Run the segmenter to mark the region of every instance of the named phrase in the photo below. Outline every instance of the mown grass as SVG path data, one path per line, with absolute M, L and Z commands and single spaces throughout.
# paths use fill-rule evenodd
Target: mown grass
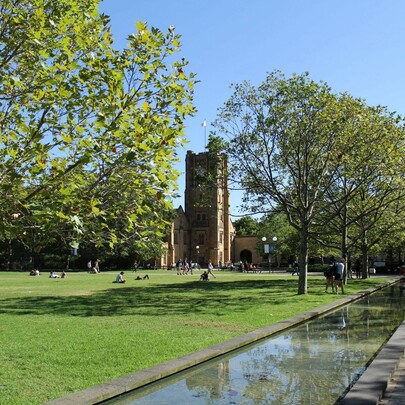
M 50 279 L 47 274 L 33 278 L 24 273 L 0 273 L 0 404 L 37 404 L 143 369 L 265 326 L 335 300 L 341 296 L 324 293 L 324 278 L 320 276 L 309 276 L 308 295 L 297 295 L 297 278 L 287 274 L 273 274 L 217 273 L 217 278 L 207 282 L 199 282 L 199 272 L 193 275 L 179 276 L 167 271 L 151 271 L 149 280 L 136 281 L 134 273 L 126 272 L 127 283 L 122 285 L 111 284 L 117 272 L 100 274 L 70 273 L 67 279 Z M 351 280 L 345 289 L 348 295 L 388 280 L 379 277 L 365 280 Z

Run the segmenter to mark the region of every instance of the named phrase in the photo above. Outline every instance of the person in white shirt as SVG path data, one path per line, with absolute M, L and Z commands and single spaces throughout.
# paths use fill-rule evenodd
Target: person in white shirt
M 208 275 L 212 275 L 215 279 L 216 277 L 214 275 L 212 271 L 213 271 L 213 266 L 211 260 L 209 260 L 208 263 L 208 272 L 207 270 Z
M 125 283 L 126 281 L 123 277 L 124 273 L 123 271 L 119 273 L 116 278 L 115 283 Z

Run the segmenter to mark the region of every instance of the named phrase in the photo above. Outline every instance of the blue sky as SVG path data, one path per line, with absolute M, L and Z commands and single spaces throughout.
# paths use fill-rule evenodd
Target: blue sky
M 184 160 L 187 149 L 197 153 L 204 151 L 205 135 L 200 123 L 207 121 L 206 134 L 210 129 L 210 124 L 216 117 L 217 111 L 231 95 L 230 84 L 247 80 L 255 84 L 262 83 L 268 72 L 278 69 L 288 76 L 294 73 L 309 72 L 311 79 L 327 82 L 334 92 L 349 92 L 352 96 L 362 98 L 370 105 L 385 105 L 390 110 L 405 115 L 405 0 L 215 0 L 196 1 L 192 0 L 103 0 L 99 10 L 111 17 L 111 24 L 116 47 L 121 49 L 126 43 L 126 37 L 135 31 L 135 22 L 141 20 L 164 31 L 171 25 L 175 26 L 176 32 L 182 36 L 182 55 L 190 62 L 188 70 L 197 74 L 197 79 L 201 81 L 195 88 L 195 103 L 198 113 L 186 122 L 187 147 L 179 152 L 180 162 L 178 169 L 184 172 Z M 232 213 L 237 213 L 238 197 L 231 196 Z M 184 192 L 184 175 L 179 180 L 180 193 Z M 174 203 L 184 206 L 182 197 Z

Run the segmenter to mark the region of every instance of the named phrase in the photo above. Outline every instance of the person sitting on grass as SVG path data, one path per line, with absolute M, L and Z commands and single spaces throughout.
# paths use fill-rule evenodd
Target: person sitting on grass
M 200 281 L 209 281 L 208 273 L 209 272 L 205 271 L 201 274 L 200 279 Z
M 113 282 L 116 283 L 125 283 L 126 281 L 123 277 L 124 273 L 122 270 L 117 276 L 115 281 Z
M 149 277 L 146 273 L 146 275 L 142 277 L 138 275 L 135 279 L 136 280 L 142 280 L 149 279 Z

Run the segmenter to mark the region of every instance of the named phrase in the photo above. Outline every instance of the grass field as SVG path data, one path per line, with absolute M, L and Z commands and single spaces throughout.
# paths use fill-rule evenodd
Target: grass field
M 215 278 L 208 282 L 199 282 L 200 271 L 193 275 L 179 276 L 170 271 L 149 271 L 150 280 L 136 281 L 134 272 L 126 272 L 127 284 L 112 284 L 117 272 L 96 274 L 69 273 L 67 279 L 49 279 L 47 273 L 34 278 L 25 273 L 0 272 L 0 404 L 38 404 L 143 369 L 265 326 L 335 300 L 340 296 L 324 293 L 324 278 L 320 276 L 309 276 L 308 295 L 297 295 L 297 277 L 287 274 L 256 274 L 217 272 Z M 365 280 L 350 280 L 345 289 L 348 295 L 388 280 L 381 278 L 372 278 Z

